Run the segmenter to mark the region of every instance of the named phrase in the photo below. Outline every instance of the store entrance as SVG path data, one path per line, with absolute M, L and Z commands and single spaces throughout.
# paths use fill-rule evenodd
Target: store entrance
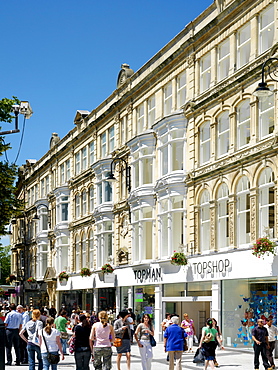
M 98 299 L 98 303 L 99 311 L 104 310 L 113 310 L 113 312 L 116 308 L 116 288 L 100 288 L 99 290 Z

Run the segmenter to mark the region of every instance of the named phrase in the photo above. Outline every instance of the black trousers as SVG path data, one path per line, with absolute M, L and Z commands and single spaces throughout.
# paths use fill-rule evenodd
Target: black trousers
M 8 363 L 12 363 L 12 352 L 11 354 L 12 347 L 13 345 L 16 355 L 16 363 L 19 364 L 20 362 L 20 349 L 19 342 L 20 344 L 19 330 L 17 329 L 6 329 L 6 351 L 7 361 Z
M 27 347 L 27 343 L 20 337 L 19 341 L 20 349 L 20 361 L 23 363 L 28 363 L 28 358 Z M 28 339 L 28 335 L 26 331 L 24 333 L 24 337 L 25 335 L 26 339 Z
M 254 367 L 255 369 L 259 369 L 259 355 L 261 354 L 263 365 L 265 368 L 266 369 L 270 367 L 270 365 L 269 365 L 266 353 L 266 343 L 262 343 L 259 345 L 254 342 L 254 347 L 253 345 L 254 351 Z
M 275 341 L 271 341 L 273 342 L 269 342 L 269 348 L 266 348 L 266 352 L 267 358 L 271 366 L 275 365 L 274 362 L 273 355 L 273 351 L 275 347 Z

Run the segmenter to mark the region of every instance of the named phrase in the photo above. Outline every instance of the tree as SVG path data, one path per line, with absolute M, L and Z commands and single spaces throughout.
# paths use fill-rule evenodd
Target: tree
M 6 284 L 6 279 L 10 274 L 11 263 L 10 246 L 4 246 L 0 245 L 0 284 Z
M 11 218 L 18 213 L 20 208 L 22 204 L 20 200 L 17 199 L 15 191 L 16 191 L 14 184 L 17 174 L 17 167 L 14 163 L 10 164 L 7 160 L 1 160 L 0 163 L 0 235 L 6 235 L 5 225 L 9 224 Z M 12 112 L 12 105 L 21 103 L 14 95 L 12 99 L 3 98 L 0 102 L 0 121 L 5 122 L 12 122 L 13 117 Z M 5 143 L 2 137 L 0 135 L 0 157 L 2 157 L 5 152 L 10 149 L 10 145 Z

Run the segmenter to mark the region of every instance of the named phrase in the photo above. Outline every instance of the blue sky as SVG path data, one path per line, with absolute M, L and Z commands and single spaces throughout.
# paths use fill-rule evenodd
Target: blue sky
M 0 86 L 0 98 L 16 96 L 21 100 L 28 100 L 33 108 L 34 114 L 26 123 L 21 150 L 17 162 L 18 166 L 25 163 L 26 159 L 40 159 L 49 148 L 49 143 L 52 132 L 57 132 L 61 138 L 74 127 L 73 121 L 77 109 L 93 110 L 97 106 L 116 89 L 116 81 L 122 63 L 128 63 L 135 72 L 189 23 L 211 4 L 214 0 L 199 0 L 194 2 L 187 0 L 154 0 L 126 1 L 108 0 L 104 1 L 88 0 L 39 0 L 9 0 L 2 3 L 0 15 L 1 45 L 2 54 L 0 60 L 1 71 Z M 20 133 L 6 136 L 5 141 L 11 143 L 12 149 L 7 152 L 9 161 L 14 162 L 17 154 L 21 137 Z M 2 123 L 2 130 L 14 129 L 13 125 Z M 22 132 L 23 116 L 19 116 L 19 127 Z

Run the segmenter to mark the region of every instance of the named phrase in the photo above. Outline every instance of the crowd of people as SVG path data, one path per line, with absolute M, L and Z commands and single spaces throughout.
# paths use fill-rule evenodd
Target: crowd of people
M 140 321 L 136 317 L 131 308 L 121 310 L 116 318 L 108 311 L 100 311 L 97 315 L 94 311 L 90 313 L 78 309 L 74 310 L 70 314 L 62 307 L 58 313 L 54 307 L 48 308 L 32 309 L 11 303 L 0 306 L 1 318 L 4 322 L 6 329 L 6 366 L 12 365 L 12 346 L 14 346 L 15 358 L 15 365 L 29 364 L 29 370 L 35 370 L 35 364 L 38 363 L 38 370 L 57 370 L 57 363 L 53 363 L 49 356 L 55 356 L 62 360 L 68 355 L 67 350 L 74 355 L 77 370 L 89 370 L 91 360 L 96 370 L 101 369 L 110 370 L 112 366 L 112 346 L 115 345 L 117 354 L 116 362 L 117 370 L 121 370 L 122 355 L 125 353 L 127 369 L 131 369 L 131 345 L 136 344 L 139 348 L 142 370 L 151 370 L 153 355 L 153 344 L 154 328 L 151 315 L 144 313 Z M 161 324 L 164 340 L 164 346 L 170 370 L 181 370 L 181 361 L 183 352 L 194 353 L 193 344 L 204 355 L 204 369 L 218 367 L 215 352 L 218 345 L 223 350 L 221 331 L 214 318 L 208 319 L 202 330 L 200 340 L 198 340 L 194 322 L 187 313 L 183 313 L 183 318 L 181 322 L 179 315 L 167 313 Z M 259 369 L 259 356 L 261 355 L 265 369 L 270 370 L 275 368 L 273 357 L 273 352 L 278 331 L 271 317 L 264 322 L 260 318 L 252 332 L 252 338 L 254 342 L 254 363 L 255 369 Z

